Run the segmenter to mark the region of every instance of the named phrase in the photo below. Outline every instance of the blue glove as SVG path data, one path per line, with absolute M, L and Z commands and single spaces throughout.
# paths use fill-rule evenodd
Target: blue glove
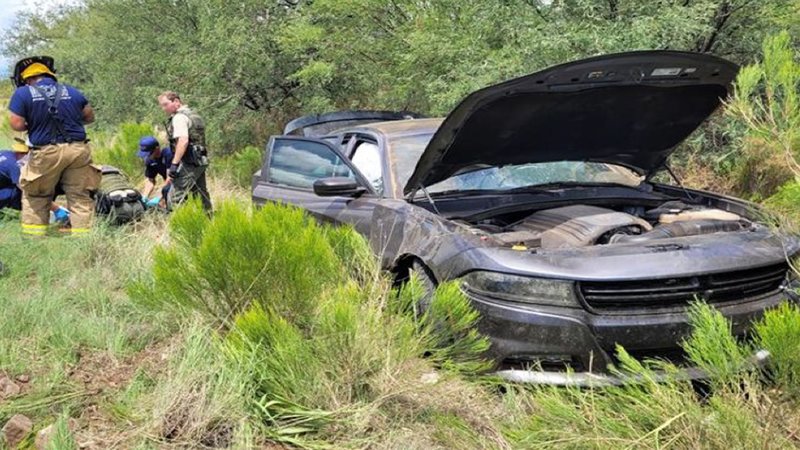
M 54 210 L 54 215 L 55 221 L 63 223 L 66 223 L 69 219 L 70 215 L 69 211 L 65 208 L 63 207 L 59 207 L 55 212 Z
M 161 197 L 159 196 L 155 196 L 145 201 L 145 206 L 149 208 L 156 207 L 157 207 L 160 201 Z

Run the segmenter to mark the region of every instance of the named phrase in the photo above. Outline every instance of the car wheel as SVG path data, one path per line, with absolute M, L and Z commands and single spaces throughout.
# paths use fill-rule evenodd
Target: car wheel
M 410 271 L 410 275 L 412 275 L 420 281 L 420 285 L 423 290 L 423 294 L 415 308 L 415 312 L 418 316 L 424 314 L 430 306 L 436 289 L 437 284 L 429 269 L 419 261 L 413 261 Z

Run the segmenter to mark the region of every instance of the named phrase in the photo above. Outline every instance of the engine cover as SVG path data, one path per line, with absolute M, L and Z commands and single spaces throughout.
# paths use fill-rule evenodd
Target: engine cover
M 517 231 L 531 231 L 539 234 L 542 248 L 581 247 L 595 244 L 600 237 L 612 231 L 629 228 L 633 228 L 640 232 L 650 231 L 653 227 L 643 219 L 624 213 L 605 208 L 586 205 L 574 205 L 540 211 L 529 216 L 513 228 Z

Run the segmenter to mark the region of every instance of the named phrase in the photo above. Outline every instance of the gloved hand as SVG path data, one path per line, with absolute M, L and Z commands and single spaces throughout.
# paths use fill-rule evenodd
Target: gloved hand
M 147 200 L 146 199 L 145 205 L 148 209 L 149 208 L 157 207 L 161 199 L 161 197 L 159 196 L 155 196 L 151 198 Z
M 69 211 L 65 208 L 64 207 L 60 207 L 55 211 L 54 212 L 54 217 L 56 222 L 65 223 L 69 220 L 70 215 Z
M 171 164 L 168 170 L 168 178 L 173 179 L 177 177 L 178 170 L 179 168 L 179 164 Z

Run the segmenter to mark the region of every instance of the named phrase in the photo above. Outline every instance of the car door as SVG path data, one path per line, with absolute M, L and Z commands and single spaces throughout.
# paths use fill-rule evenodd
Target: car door
M 270 139 L 262 170 L 257 174 L 253 191 L 253 201 L 257 206 L 269 201 L 287 203 L 303 208 L 320 221 L 334 224 L 347 223 L 351 224 L 361 233 L 367 235 L 374 205 L 378 198 L 373 188 L 334 144 L 326 140 L 291 136 L 278 136 Z M 313 185 L 316 180 L 333 177 L 343 177 L 353 179 L 366 188 L 368 192 L 356 198 L 343 196 L 323 197 L 314 193 Z

